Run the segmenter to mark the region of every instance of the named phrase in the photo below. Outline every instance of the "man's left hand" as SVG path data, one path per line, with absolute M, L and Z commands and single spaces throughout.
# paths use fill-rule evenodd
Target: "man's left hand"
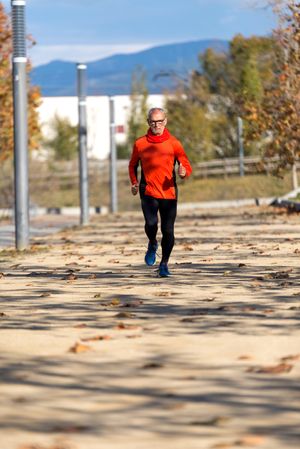
M 179 167 L 178 168 L 178 174 L 180 178 L 184 178 L 186 175 L 186 170 L 184 166 L 180 163 Z

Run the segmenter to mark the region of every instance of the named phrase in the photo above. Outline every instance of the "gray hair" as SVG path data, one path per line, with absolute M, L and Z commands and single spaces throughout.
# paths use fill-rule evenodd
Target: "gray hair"
M 166 111 L 162 108 L 156 107 L 151 108 L 148 112 L 147 119 L 150 120 L 152 113 L 157 112 L 157 111 L 162 112 L 165 116 L 166 118 L 167 114 Z

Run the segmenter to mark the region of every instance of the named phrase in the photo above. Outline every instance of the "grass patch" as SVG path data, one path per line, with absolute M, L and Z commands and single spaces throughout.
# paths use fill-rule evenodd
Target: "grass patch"
M 292 175 L 288 172 L 285 177 L 281 179 L 265 174 L 247 175 L 243 177 L 235 176 L 208 178 L 200 178 L 192 177 L 184 181 L 178 180 L 180 202 L 193 202 L 214 201 L 281 196 L 292 190 Z M 79 207 L 80 203 L 79 189 L 78 168 L 75 163 L 62 163 L 55 167 L 35 161 L 31 163 L 30 196 L 30 203 L 38 207 L 52 208 L 59 207 Z M 110 186 L 108 165 L 101 169 L 91 165 L 91 170 L 89 178 L 89 205 L 93 207 L 102 206 L 110 207 Z M 139 196 L 133 197 L 130 191 L 130 184 L 127 169 L 127 164 L 123 164 L 118 169 L 118 207 L 121 212 L 140 209 Z M 0 207 L 8 207 L 7 202 L 13 203 L 13 195 L 4 194 L 5 190 L 3 186 L 2 201 L 0 196 Z M 10 198 L 10 201 L 4 200 Z
M 188 180 L 180 183 L 179 188 L 180 192 L 179 197 L 181 202 L 191 202 L 214 201 L 252 198 L 275 197 L 281 196 L 292 190 L 292 180 L 289 174 L 282 179 L 276 178 L 272 176 L 258 174 L 241 177 L 236 176 L 223 179 L 219 178 L 200 179 Z
M 292 183 L 291 178 L 288 174 L 284 179 L 279 179 L 272 176 L 262 175 L 258 174 L 241 177 L 235 176 L 224 178 L 191 179 L 183 181 L 178 180 L 179 194 L 179 198 L 180 202 L 192 202 L 215 201 L 240 199 L 270 197 L 277 197 L 283 195 L 292 190 Z M 41 207 L 58 207 L 79 206 L 79 194 L 78 187 L 74 186 L 67 191 L 59 189 L 48 191 L 41 191 L 32 189 L 31 199 L 33 203 Z M 92 179 L 89 184 L 89 204 L 94 207 L 99 206 L 110 206 L 109 181 L 105 181 L 100 179 Z M 118 183 L 118 205 L 120 211 L 125 211 L 136 210 L 140 207 L 139 196 L 133 197 L 130 191 L 130 184 L 126 177 L 122 176 Z
M 49 246 L 45 245 L 41 245 L 33 244 L 30 247 L 23 250 L 18 250 L 14 248 L 8 248 L 1 250 L 0 251 L 0 257 L 9 257 L 14 258 L 25 255 L 29 255 L 46 252 L 49 251 Z

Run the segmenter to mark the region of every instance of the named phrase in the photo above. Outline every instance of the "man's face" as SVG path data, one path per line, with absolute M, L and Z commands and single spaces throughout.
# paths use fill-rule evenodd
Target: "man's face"
M 153 112 L 148 120 L 148 123 L 154 135 L 162 135 L 164 131 L 165 127 L 167 123 L 167 120 L 164 113 L 160 111 L 157 111 Z

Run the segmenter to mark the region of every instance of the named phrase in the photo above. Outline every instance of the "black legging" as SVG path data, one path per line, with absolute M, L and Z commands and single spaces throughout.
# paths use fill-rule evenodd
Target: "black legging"
M 155 244 L 157 242 L 156 238 L 158 227 L 158 212 L 159 210 L 161 221 L 161 225 L 162 239 L 161 243 L 162 249 L 162 258 L 161 262 L 167 263 L 173 248 L 175 239 L 174 236 L 174 227 L 177 211 L 177 200 L 158 199 L 145 195 L 141 199 L 142 210 L 145 218 L 145 232 L 151 244 Z

